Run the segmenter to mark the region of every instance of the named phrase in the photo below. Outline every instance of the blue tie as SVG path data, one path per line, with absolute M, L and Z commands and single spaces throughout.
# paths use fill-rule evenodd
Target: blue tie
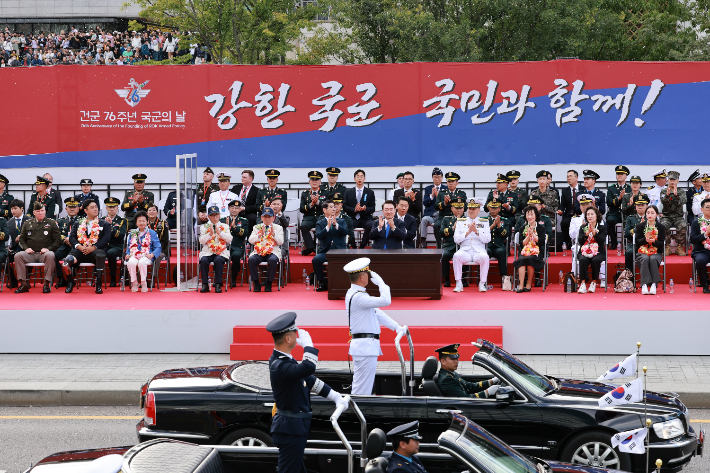
M 387 240 L 388 237 L 390 228 L 388 223 L 386 223 L 385 228 L 385 236 Z M 386 240 L 384 246 L 383 248 L 386 249 Z

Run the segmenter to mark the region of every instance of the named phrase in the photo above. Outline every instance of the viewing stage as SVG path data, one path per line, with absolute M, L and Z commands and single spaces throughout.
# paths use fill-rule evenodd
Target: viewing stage
M 102 296 L 94 294 L 93 288 L 85 285 L 68 294 L 54 288 L 51 294 L 42 294 L 39 285 L 27 294 L 15 294 L 7 287 L 1 295 L 4 330 L 0 334 L 0 353 L 228 353 L 233 342 L 242 346 L 231 354 L 240 358 L 266 358 L 269 336 L 264 330 L 260 348 L 258 334 L 270 319 L 286 311 L 297 311 L 299 326 L 320 328 L 312 332 L 316 347 L 323 346 L 322 359 L 341 359 L 347 344 L 347 312 L 343 300 L 328 300 L 327 293 L 308 290 L 300 279 L 304 268 L 311 272 L 310 258 L 298 255 L 292 258 L 290 283 L 280 291 L 255 293 L 249 292 L 247 284 L 220 294 L 180 293 L 155 290 L 151 293 L 122 292 L 117 288 L 107 288 Z M 499 283 L 489 293 L 479 293 L 476 287 L 465 288 L 463 293 L 453 293 L 453 287 L 443 289 L 442 299 L 395 298 L 385 310 L 396 322 L 410 325 L 417 361 L 431 355 L 435 344 L 461 343 L 467 347 L 477 337 L 490 338 L 515 354 L 625 354 L 634 350 L 636 342 L 641 341 L 644 354 L 710 355 L 707 335 L 710 331 L 710 295 L 689 292 L 688 284 L 691 268 L 689 257 L 668 256 L 668 277 L 675 280 L 675 293 L 658 291 L 658 295 L 618 294 L 598 288 L 595 294 L 566 294 L 558 283 L 559 271 L 569 272 L 571 256 L 550 257 L 550 284 L 544 293 L 540 287 L 520 294 L 501 291 Z M 383 328 L 381 341 L 387 358 L 393 358 L 394 332 Z M 610 259 L 610 274 L 622 259 L 614 255 Z M 404 339 L 401 345 L 407 359 L 408 350 Z M 252 327 L 243 330 L 234 327 Z

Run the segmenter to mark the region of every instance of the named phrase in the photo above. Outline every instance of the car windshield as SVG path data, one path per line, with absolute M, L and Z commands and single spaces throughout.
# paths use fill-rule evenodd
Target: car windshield
M 494 436 L 474 424 L 467 422 L 464 435 L 460 437 L 456 440 L 457 445 L 464 449 L 480 464 L 485 467 L 488 471 L 498 473 L 539 473 L 538 467 L 532 462 L 517 452 Z
M 502 375 L 512 378 L 530 392 L 535 395 L 542 396 L 556 389 L 554 382 L 536 371 L 514 356 L 499 348 L 495 348 L 490 355 L 496 360 L 503 371 Z

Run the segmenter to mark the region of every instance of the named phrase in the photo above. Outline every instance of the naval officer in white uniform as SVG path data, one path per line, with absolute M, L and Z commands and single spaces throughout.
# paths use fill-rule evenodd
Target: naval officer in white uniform
M 479 265 L 480 272 L 479 292 L 487 292 L 487 278 L 490 260 L 485 245 L 491 241 L 491 236 L 488 217 L 479 217 L 482 202 L 477 199 L 471 199 L 468 203 L 468 218 L 458 219 L 454 235 L 454 240 L 456 244 L 460 245 L 460 249 L 453 255 L 453 264 L 456 286 L 453 292 L 463 292 L 462 275 L 463 264 L 472 262 Z
M 344 269 L 350 277 L 351 286 L 346 295 L 345 302 L 352 339 L 350 343 L 349 354 L 353 357 L 354 367 L 354 373 L 351 394 L 356 395 L 371 395 L 374 383 L 378 356 L 382 355 L 379 338 L 382 325 L 400 334 L 405 335 L 407 331 L 407 326 L 401 326 L 379 308 L 388 306 L 391 302 L 390 289 L 376 273 L 369 270 L 370 258 L 359 258 L 345 265 Z M 371 297 L 365 289 L 370 278 L 379 289 L 380 297 Z

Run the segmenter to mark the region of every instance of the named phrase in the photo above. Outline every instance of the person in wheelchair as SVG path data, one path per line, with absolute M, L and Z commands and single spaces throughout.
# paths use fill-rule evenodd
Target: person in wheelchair
M 463 379 L 456 371 L 458 367 L 459 357 L 458 348 L 461 344 L 451 344 L 435 350 L 439 355 L 439 360 L 441 364 L 441 368 L 437 380 L 437 384 L 442 394 L 446 397 L 461 397 L 488 398 L 494 396 L 499 387 L 500 380 L 496 376 L 489 380 L 476 382 L 470 382 Z
M 419 450 L 419 445 L 422 438 L 418 433 L 419 420 L 398 426 L 386 434 L 391 439 L 393 452 L 388 458 L 387 473 L 427 473 L 422 463 L 416 455 Z

